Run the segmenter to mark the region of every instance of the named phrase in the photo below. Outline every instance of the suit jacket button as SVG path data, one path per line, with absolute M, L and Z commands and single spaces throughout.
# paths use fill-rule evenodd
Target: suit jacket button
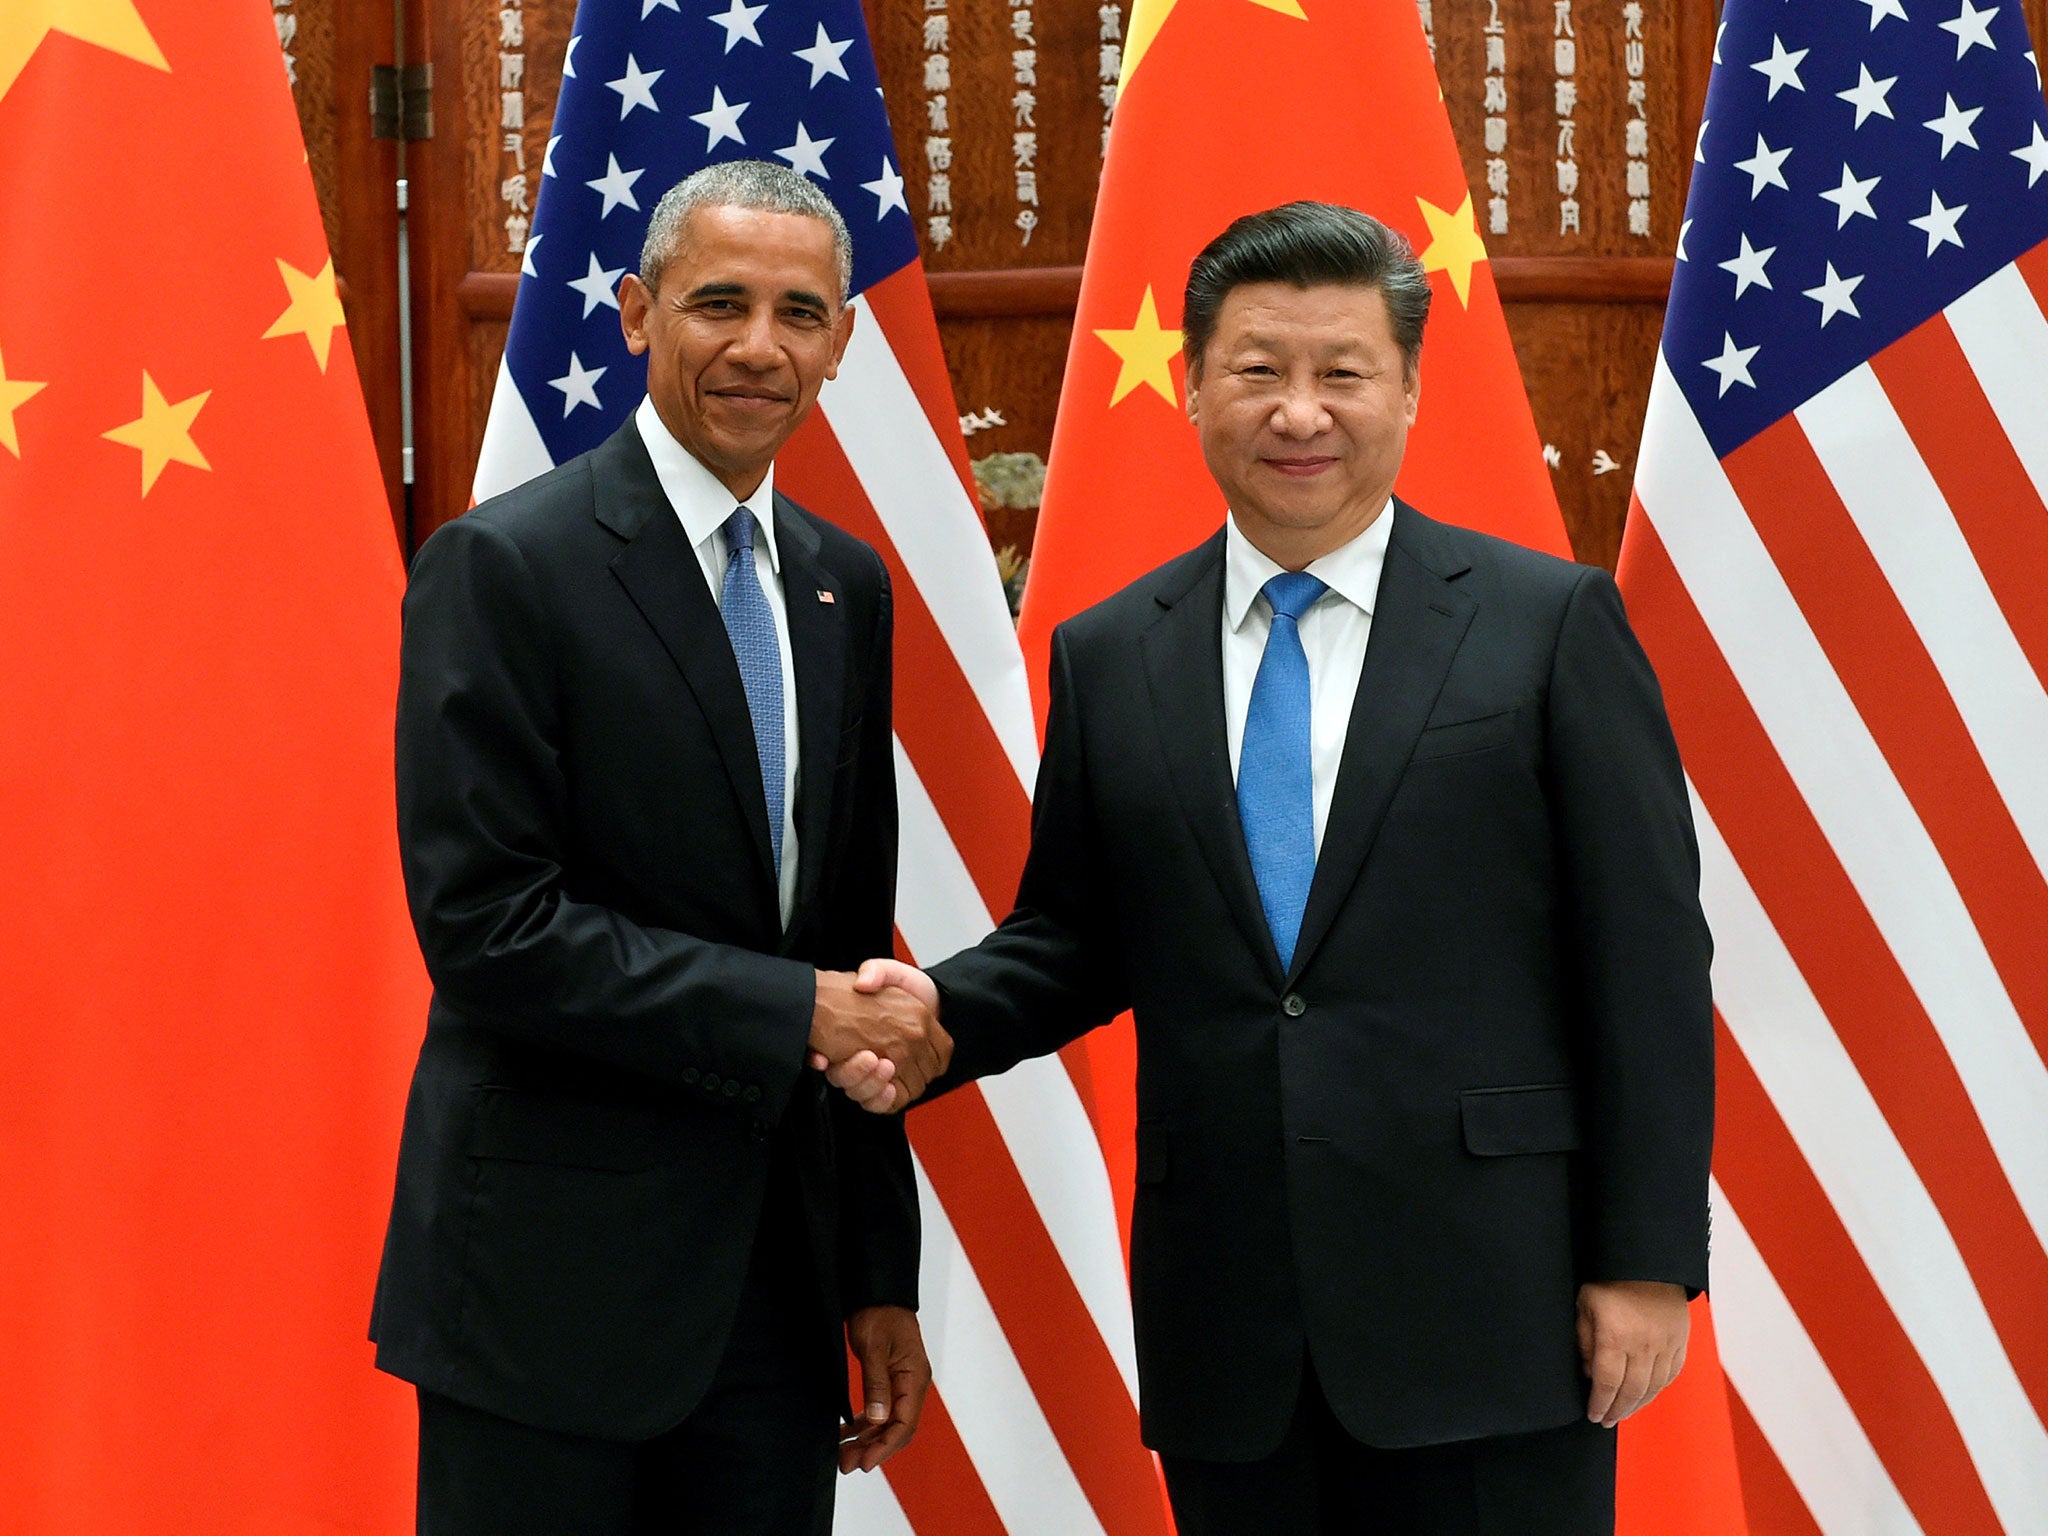
M 720 1079 L 717 1074 L 708 1072 L 703 1075 L 701 1086 L 708 1092 L 716 1092 L 720 1085 Z
M 745 1089 L 742 1096 L 744 1101 L 749 1104 L 757 1103 L 762 1098 L 761 1089 L 755 1085 L 748 1085 Z
M 768 1127 L 762 1119 L 755 1117 L 749 1121 L 748 1129 L 750 1138 L 757 1143 L 768 1140 L 769 1131 Z
M 697 1083 L 701 1074 L 697 1067 L 691 1066 L 682 1070 L 681 1078 L 686 1085 L 693 1085 Z
M 1307 1009 L 1307 1003 L 1299 994 L 1290 993 L 1282 1000 L 1282 1010 L 1289 1018 L 1297 1018 L 1303 1015 Z
M 729 1098 L 735 1098 L 740 1094 L 741 1086 L 737 1081 L 729 1079 L 723 1083 L 723 1094 Z

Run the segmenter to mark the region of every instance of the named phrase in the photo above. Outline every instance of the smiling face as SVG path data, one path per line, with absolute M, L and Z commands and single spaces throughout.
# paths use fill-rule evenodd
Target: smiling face
M 1233 288 L 1222 300 L 1214 333 L 1191 369 L 1188 412 L 1198 431 L 1203 455 L 1246 537 L 1283 567 L 1297 570 L 1349 541 L 1375 520 L 1390 496 L 1419 403 L 1419 372 L 1403 358 L 1381 290 L 1365 285 L 1258 283 Z
M 805 215 L 707 205 L 689 214 L 653 292 L 636 276 L 625 277 L 620 294 L 622 326 L 629 350 L 648 357 L 648 393 L 668 430 L 740 500 L 757 490 L 773 458 L 812 407 L 824 381 L 835 376 L 852 330 L 853 311 L 841 304 L 833 232 L 825 222 Z

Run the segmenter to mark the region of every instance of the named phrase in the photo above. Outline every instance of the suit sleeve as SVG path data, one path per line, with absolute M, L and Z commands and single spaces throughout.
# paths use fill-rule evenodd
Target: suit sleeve
M 1713 1032 L 1710 978 L 1711 940 L 1699 901 L 1699 859 L 1682 769 L 1654 671 L 1628 624 L 1618 589 L 1607 572 L 1589 568 L 1574 587 L 1560 630 L 1551 674 L 1546 759 L 1566 922 L 1581 1020 L 1582 1079 L 1586 1088 L 1586 1222 L 1582 1230 L 1581 1270 L 1586 1279 L 1668 1281 L 1701 1291 L 1707 1284 L 1707 1188 L 1713 1120 Z
M 438 1000 L 472 1023 L 671 1082 L 688 1066 L 761 1088 L 763 1115 L 778 1119 L 801 1070 L 816 985 L 810 966 L 638 923 L 615 910 L 571 898 L 565 884 L 567 797 L 554 625 L 538 583 L 510 533 L 469 516 L 437 532 L 418 555 L 407 592 L 396 735 L 399 832 L 409 904 Z
M 921 1220 L 903 1116 L 878 1116 L 859 1109 L 837 1091 L 827 1096 L 835 1142 L 840 1151 L 839 1261 L 843 1307 L 849 1313 L 871 1304 L 916 1308 Z M 848 965 L 892 953 L 898 854 L 898 820 L 892 720 L 893 607 L 887 570 L 877 557 L 878 609 L 873 644 L 867 662 L 867 689 L 856 775 L 857 793 L 850 840 L 836 878 L 833 932 L 825 952 Z
M 1090 787 L 1072 657 L 1064 625 L 1053 634 L 1047 733 L 1034 796 L 1031 844 L 1014 911 L 979 945 L 931 969 L 941 993 L 943 1021 L 956 1042 L 952 1065 L 940 1088 L 1004 1071 L 1024 1059 L 1049 1054 L 1129 1008 L 1129 999 Z

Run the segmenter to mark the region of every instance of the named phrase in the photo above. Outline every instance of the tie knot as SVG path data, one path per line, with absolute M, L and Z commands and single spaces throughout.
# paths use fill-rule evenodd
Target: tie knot
M 1323 581 L 1305 572 L 1284 572 L 1270 579 L 1262 589 L 1275 616 L 1297 621 L 1328 589 Z
M 740 504 L 725 521 L 723 528 L 727 542 L 728 560 L 743 549 L 750 560 L 753 554 L 756 519 L 749 507 Z

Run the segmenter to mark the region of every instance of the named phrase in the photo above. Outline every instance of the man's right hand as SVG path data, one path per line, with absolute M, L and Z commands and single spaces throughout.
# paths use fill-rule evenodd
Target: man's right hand
M 809 1040 L 813 1063 L 868 1086 L 865 1096 L 855 1096 L 868 1108 L 883 1111 L 913 1101 L 950 1063 L 953 1044 L 933 1013 L 936 993 L 926 981 L 922 996 L 898 986 L 874 983 L 863 986 L 853 973 L 817 972 L 813 1026 Z

